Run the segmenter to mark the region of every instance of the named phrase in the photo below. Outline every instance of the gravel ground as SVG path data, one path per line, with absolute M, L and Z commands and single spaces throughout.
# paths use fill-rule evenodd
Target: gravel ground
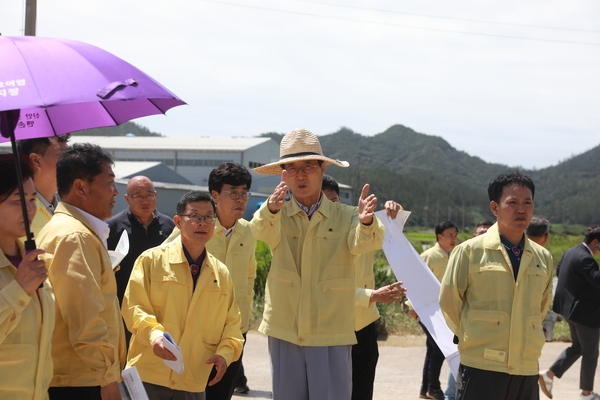
M 377 368 L 374 395 L 374 400 L 385 400 L 392 399 L 407 400 L 418 399 L 423 361 L 425 354 L 425 336 L 410 337 L 389 337 L 387 341 L 379 342 L 380 348 L 380 356 Z M 250 390 L 249 394 L 235 394 L 233 400 L 239 400 L 243 398 L 256 399 L 272 399 L 270 368 L 266 336 L 256 331 L 250 331 L 247 338 L 248 342 L 245 349 L 243 361 Z M 578 388 L 580 361 L 577 361 L 561 379 L 555 379 L 553 393 L 556 400 L 578 399 L 580 392 Z M 541 368 L 547 368 L 554 360 L 570 344 L 559 342 L 553 342 L 545 344 L 540 361 Z M 442 382 L 442 388 L 445 388 L 449 368 L 444 364 L 440 378 Z M 600 379 L 596 373 L 595 389 L 600 392 Z M 547 399 L 540 390 L 540 399 Z

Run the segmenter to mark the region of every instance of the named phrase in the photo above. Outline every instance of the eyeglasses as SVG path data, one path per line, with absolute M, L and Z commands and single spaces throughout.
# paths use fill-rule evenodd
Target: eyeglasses
M 287 172 L 288 176 L 292 177 L 296 176 L 301 170 L 305 175 L 311 174 L 315 172 L 319 166 L 319 164 L 308 164 L 302 167 L 284 167 Z
M 232 200 L 236 200 L 241 199 L 245 201 L 249 199 L 252 193 L 248 192 L 228 191 L 223 191 L 221 192 L 228 193 L 229 193 L 229 195 Z
M 181 214 L 180 217 L 186 217 L 194 223 L 197 223 L 204 222 L 207 224 L 211 224 L 215 223 L 215 217 L 214 215 L 210 215 L 204 216 L 197 214 Z
M 146 195 L 126 195 L 130 198 L 137 201 L 139 200 L 143 201 L 148 200 L 154 200 L 152 199 L 156 198 L 157 192 L 153 192 Z

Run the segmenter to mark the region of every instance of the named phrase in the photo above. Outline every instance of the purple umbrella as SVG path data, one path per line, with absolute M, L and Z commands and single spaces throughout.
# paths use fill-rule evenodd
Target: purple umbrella
M 166 112 L 169 108 L 186 104 L 171 92 L 137 68 L 117 57 L 97 47 L 77 41 L 30 36 L 18 37 L 0 36 L 0 141 L 11 140 L 17 168 L 20 173 L 15 140 L 55 136 L 85 129 L 117 125 L 132 119 Z M 25 218 L 27 236 L 26 249 L 35 248 L 27 218 Z M 23 215 L 27 215 L 22 185 L 23 180 L 19 177 Z

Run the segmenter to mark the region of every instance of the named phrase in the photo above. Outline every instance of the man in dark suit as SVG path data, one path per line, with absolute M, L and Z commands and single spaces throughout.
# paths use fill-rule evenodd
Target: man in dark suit
M 552 380 L 555 376 L 560 378 L 580 356 L 582 357 L 580 379 L 580 387 L 582 391 L 579 400 L 600 400 L 600 394 L 592 393 L 599 352 L 600 322 L 600 272 L 598 264 L 594 259 L 593 255 L 600 253 L 600 225 L 595 225 L 586 230 L 583 243 L 567 250 L 557 268 L 558 283 L 554 300 L 553 310 L 563 316 L 568 322 L 570 329 L 572 345 L 561 353 L 549 369 L 540 373 L 539 381 L 541 389 L 552 400 Z

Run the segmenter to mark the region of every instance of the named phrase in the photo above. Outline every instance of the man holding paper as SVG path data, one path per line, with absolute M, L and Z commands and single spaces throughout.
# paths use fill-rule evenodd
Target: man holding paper
M 212 238 L 215 226 L 216 212 L 214 201 L 207 193 L 193 191 L 185 194 L 177 204 L 177 214 L 173 219 L 182 234 L 174 240 L 142 253 L 135 263 L 122 305 L 123 316 L 132 336 L 127 365 L 137 368 L 149 397 L 153 399 L 186 399 L 203 400 L 210 372 L 214 366 L 218 373 L 207 385 L 213 385 L 220 381 L 229 364 L 239 358 L 242 350 L 243 340 L 240 328 L 240 312 L 235 300 L 234 287 L 227 267 L 206 251 L 206 243 Z M 166 347 L 167 332 L 182 351 L 179 360 Z M 183 371 L 175 372 L 176 366 L 168 367 L 165 361 L 183 361 Z

